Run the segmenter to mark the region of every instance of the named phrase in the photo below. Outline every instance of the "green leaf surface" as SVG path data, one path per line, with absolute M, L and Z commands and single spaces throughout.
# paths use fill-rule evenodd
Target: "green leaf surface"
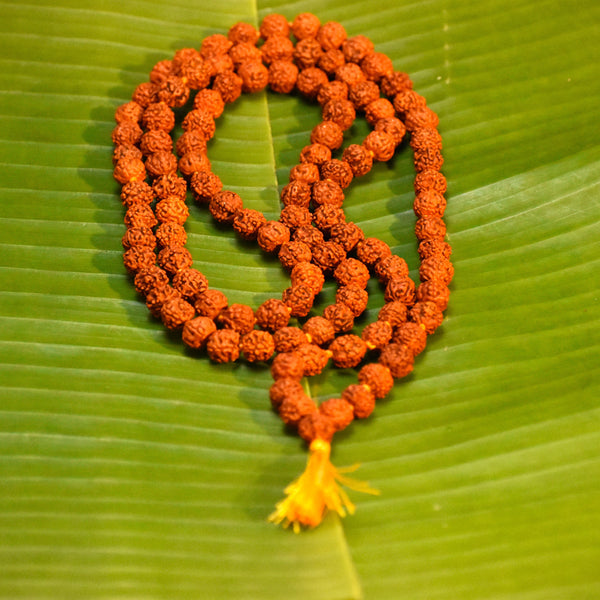
M 0 2 L 0 597 L 9 599 L 148 598 L 367 600 L 406 599 L 589 600 L 600 596 L 600 387 L 599 383 L 600 95 L 600 9 L 595 1 L 559 2 L 529 0 L 328 2 L 113 0 Z M 113 113 L 157 62 L 241 20 L 257 23 L 270 11 L 290 17 L 305 10 L 343 23 L 350 35 L 365 34 L 406 73 L 440 117 L 448 191 L 447 223 L 456 274 L 446 318 L 407 377 L 369 418 L 340 435 L 333 454 L 336 465 L 362 463 L 358 475 L 382 491 L 378 497 L 352 495 L 358 512 L 342 522 L 332 515 L 316 530 L 296 535 L 266 523 L 285 486 L 305 467 L 306 449 L 298 438 L 286 432 L 268 403 L 269 367 L 213 364 L 189 351 L 149 315 L 121 264 L 122 209 L 111 171 Z M 269 92 L 239 99 L 221 118 L 208 155 L 225 185 L 272 219 L 278 214 L 278 194 L 319 116 L 319 108 L 298 97 L 280 97 Z M 189 242 L 196 266 L 233 301 L 257 306 L 289 285 L 277 261 L 215 224 L 204 208 L 190 205 Z M 412 205 L 413 163 L 407 146 L 389 165 L 379 165 L 347 191 L 346 213 L 369 234 L 382 238 L 418 272 Z M 338 394 L 357 375 L 332 369 L 308 382 L 318 401 Z M 368 312 L 358 327 L 371 321 L 384 298 L 373 281 Z M 347 133 L 347 143 L 364 135 L 366 127 L 359 122 Z

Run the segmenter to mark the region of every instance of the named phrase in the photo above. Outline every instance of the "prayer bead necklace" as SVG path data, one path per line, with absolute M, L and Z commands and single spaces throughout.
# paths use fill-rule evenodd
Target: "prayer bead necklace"
M 139 84 L 130 101 L 116 108 L 114 134 L 114 178 L 122 184 L 121 197 L 125 212 L 124 263 L 152 314 L 172 330 L 180 330 L 184 345 L 207 354 L 215 363 L 239 360 L 269 363 L 274 382 L 270 390 L 270 402 L 286 425 L 294 426 L 311 451 L 305 473 L 291 484 L 269 519 L 299 531 L 302 525 L 317 526 L 328 509 L 343 515 L 355 508 L 340 485 L 375 494 L 369 486 L 346 477 L 329 462 L 332 437 L 357 418 L 366 418 L 393 387 L 394 380 L 412 372 L 415 356 L 424 350 L 426 339 L 442 322 L 453 272 L 444 221 L 446 181 L 440 170 L 443 163 L 437 117 L 405 73 L 395 71 L 391 60 L 362 35 L 348 38 L 341 23 L 321 23 L 315 15 L 303 12 L 290 23 L 280 14 L 265 16 L 258 30 L 248 23 L 236 23 L 226 35 L 214 34 L 204 39 L 199 50 L 187 47 L 155 65 L 147 82 Z M 315 126 L 281 194 L 282 209 L 278 221 L 268 220 L 261 212 L 245 207 L 239 194 L 226 190 L 211 166 L 206 149 L 225 107 L 241 96 L 268 88 L 277 94 L 299 93 L 320 104 L 323 120 Z M 210 287 L 206 277 L 193 267 L 184 225 L 190 213 L 185 202 L 188 188 L 197 202 L 206 206 L 216 221 L 227 224 L 244 240 L 255 240 L 263 251 L 277 254 L 292 282 L 279 298 L 269 299 L 256 308 L 229 302 L 223 293 Z M 408 265 L 384 241 L 366 236 L 357 224 L 347 221 L 343 210 L 344 190 L 357 178 L 369 173 L 375 161 L 389 161 L 408 133 L 414 154 L 416 233 L 420 262 L 418 287 L 409 276 Z M 336 367 L 357 369 L 357 380 L 337 397 L 315 404 L 301 384 L 302 378 L 319 374 L 331 359 Z M 352 333 L 354 321 L 367 308 L 367 283 L 373 274 L 383 284 L 385 303 L 374 322 L 364 327 L 360 335 Z M 363 114 L 372 129 L 361 143 L 349 145 L 334 158 L 357 114 Z M 335 302 L 324 309 L 322 316 L 308 316 L 327 277 L 337 282 Z M 172 133 L 176 122 L 175 110 L 189 103 L 193 93 L 193 106 L 181 120 L 183 132 L 173 147 Z

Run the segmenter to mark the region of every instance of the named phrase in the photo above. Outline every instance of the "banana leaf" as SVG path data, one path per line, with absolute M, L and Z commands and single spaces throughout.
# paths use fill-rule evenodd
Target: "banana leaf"
M 600 388 L 599 384 L 600 94 L 600 7 L 596 1 L 458 0 L 301 1 L 34 0 L 0 5 L 0 598 L 245 599 L 377 600 L 396 599 L 583 600 L 600 597 Z M 269 365 L 216 365 L 190 350 L 149 315 L 122 264 L 123 211 L 111 170 L 113 114 L 158 61 L 242 20 L 255 24 L 272 11 L 292 17 L 306 10 L 343 23 L 349 35 L 365 34 L 405 72 L 440 117 L 448 191 L 447 223 L 456 274 L 444 325 L 433 335 L 410 376 L 399 382 L 370 419 L 355 423 L 336 440 L 333 459 L 339 465 L 361 463 L 358 476 L 382 491 L 378 497 L 351 494 L 358 511 L 344 520 L 330 514 L 320 527 L 297 534 L 266 522 L 285 485 L 305 467 L 306 448 L 269 407 Z M 279 193 L 320 115 L 318 107 L 299 97 L 264 92 L 238 99 L 220 119 L 208 152 L 215 172 L 252 207 L 275 219 L 279 210 Z M 290 285 L 277 260 L 214 223 L 206 208 L 190 204 L 189 243 L 195 265 L 232 301 L 257 306 Z M 408 146 L 347 189 L 346 216 L 406 259 L 415 278 L 418 268 L 412 207 L 414 170 Z M 330 369 L 306 382 L 316 401 L 335 396 L 356 379 L 355 371 Z M 383 302 L 382 290 L 372 281 L 368 310 L 357 326 L 370 322 Z M 346 135 L 345 144 L 363 138 L 367 127 L 359 121 Z M 335 293 L 328 283 L 322 305 Z

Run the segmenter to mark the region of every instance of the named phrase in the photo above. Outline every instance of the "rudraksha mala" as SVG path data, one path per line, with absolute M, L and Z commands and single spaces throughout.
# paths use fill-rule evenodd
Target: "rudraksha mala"
M 424 350 L 427 334 L 433 333 L 442 322 L 453 272 L 444 222 L 446 180 L 440 171 L 443 161 L 437 115 L 428 107 L 406 74 L 395 70 L 389 57 L 375 50 L 373 43 L 361 34 L 349 39 L 341 23 L 321 23 L 315 15 L 303 12 L 290 23 L 283 15 L 269 14 L 257 29 L 248 23 L 236 23 L 227 33 L 208 36 L 198 49 L 185 48 L 155 65 L 147 82 L 139 84 L 130 101 L 116 108 L 114 138 L 114 178 L 122 184 L 121 199 L 125 208 L 124 263 L 152 314 L 172 330 L 180 330 L 184 344 L 205 353 L 216 363 L 234 361 L 269 362 L 274 382 L 269 392 L 273 408 L 309 445 L 310 453 L 306 471 L 286 489 L 286 495 L 269 519 L 299 531 L 301 525 L 318 526 L 325 511 L 352 512 L 355 508 L 338 482 L 356 490 L 377 493 L 365 484 L 346 478 L 329 461 L 332 437 L 355 419 L 369 417 L 377 400 L 386 397 L 396 380 L 412 372 L 415 356 Z M 244 206 L 241 196 L 225 189 L 212 168 L 206 151 L 225 106 L 236 101 L 243 92 L 257 92 L 266 88 L 284 95 L 295 91 L 321 104 L 323 120 L 313 128 L 310 138 L 281 193 L 282 210 L 278 221 L 269 220 L 260 212 Z M 199 204 L 206 205 L 216 221 L 230 225 L 243 240 L 255 240 L 263 251 L 277 254 L 292 282 L 280 297 L 267 300 L 257 308 L 229 302 L 223 293 L 210 287 L 206 277 L 193 267 L 193 258 L 186 248 L 187 190 Z M 408 133 L 414 154 L 416 233 L 420 263 L 418 288 L 409 276 L 408 264 L 379 239 L 366 237 L 358 225 L 347 221 L 343 209 L 344 191 L 354 179 L 369 173 L 375 161 L 389 161 Z M 316 405 L 300 383 L 303 377 L 319 374 L 330 360 L 340 368 L 357 368 L 358 380 L 339 395 Z M 385 302 L 376 321 L 364 327 L 360 336 L 352 332 L 354 321 L 367 307 L 367 282 L 374 275 L 383 284 Z M 351 144 L 335 156 L 357 115 L 362 113 L 372 129 L 361 144 Z M 324 309 L 322 316 L 309 316 L 326 277 L 337 281 L 336 301 Z M 183 133 L 172 147 L 176 118 L 181 118 Z M 192 101 L 194 106 L 184 115 L 176 115 L 178 109 Z

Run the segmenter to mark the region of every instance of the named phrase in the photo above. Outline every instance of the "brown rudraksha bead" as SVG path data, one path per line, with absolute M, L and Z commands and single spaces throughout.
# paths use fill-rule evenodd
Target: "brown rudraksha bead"
M 261 22 L 259 31 L 262 38 L 266 40 L 274 36 L 282 36 L 286 37 L 289 36 L 290 26 L 285 16 L 276 13 L 272 13 L 265 16 Z
M 209 336 L 216 330 L 216 326 L 213 320 L 204 316 L 199 316 L 189 320 L 184 323 L 182 333 L 182 340 L 190 348 L 198 349 L 204 346 Z
M 335 333 L 346 332 L 351 330 L 354 324 L 354 314 L 350 308 L 344 304 L 340 303 L 336 303 L 326 307 L 323 312 L 323 316 L 333 323 Z
M 408 312 L 407 306 L 403 302 L 397 301 L 392 301 L 386 303 L 380 310 L 378 314 L 378 320 L 388 322 L 393 329 L 399 326 L 407 320 Z
M 315 246 L 324 243 L 324 237 L 322 232 L 316 228 L 312 226 L 298 228 L 293 234 L 292 239 L 295 241 L 299 241 L 304 243 L 308 245 L 311 249 Z
M 165 199 L 169 197 L 175 197 L 181 200 L 185 200 L 187 191 L 187 183 L 185 179 L 180 177 L 174 172 L 159 176 L 153 181 L 152 186 L 155 195 L 160 199 Z
M 322 70 L 313 66 L 301 70 L 296 81 L 296 87 L 300 93 L 312 99 L 316 98 L 320 88 L 329 81 L 326 73 Z
M 261 62 L 246 62 L 238 68 L 237 72 L 242 80 L 242 92 L 254 93 L 265 88 L 269 82 L 269 71 Z
M 428 190 L 432 190 L 442 194 L 446 193 L 447 187 L 447 181 L 443 174 L 436 170 L 427 169 L 416 174 L 414 184 L 415 191 L 418 193 Z
M 312 249 L 312 262 L 324 271 L 333 271 L 339 263 L 345 258 L 346 254 L 342 246 L 334 241 L 328 240 L 319 245 L 314 246 Z
M 295 180 L 289 183 L 282 188 L 281 195 L 282 203 L 286 206 L 295 205 L 308 208 L 311 198 L 311 187 L 307 183 Z
M 382 349 L 391 341 L 393 330 L 391 324 L 386 321 L 378 320 L 372 323 L 371 323 L 364 328 L 361 334 L 362 339 L 370 349 Z
M 182 297 L 193 302 L 201 294 L 205 292 L 208 288 L 208 280 L 201 272 L 193 268 L 188 268 L 180 271 L 173 277 L 172 286 L 181 293 Z
M 386 284 L 390 280 L 396 277 L 401 277 L 408 276 L 409 272 L 408 266 L 405 260 L 396 255 L 390 255 L 382 258 L 373 265 L 373 269 L 380 282 Z
M 167 272 L 172 275 L 181 270 L 186 269 L 192 266 L 193 260 L 190 252 L 184 246 L 169 246 L 164 248 L 158 253 L 157 262 Z
M 413 156 L 413 160 L 417 173 L 426 170 L 438 170 L 442 168 L 444 161 L 441 151 L 437 148 L 427 148 L 415 150 Z
M 115 145 L 136 145 L 140 140 L 143 134 L 143 132 L 139 125 L 135 122 L 125 121 L 124 122 L 117 124 L 113 130 L 112 135 L 112 140 Z
M 294 46 L 289 37 L 273 35 L 268 38 L 261 47 L 262 59 L 265 64 L 268 65 L 275 61 L 286 61 L 291 62 L 294 54 Z
M 410 307 L 415 302 L 415 285 L 413 280 L 408 276 L 397 276 L 388 281 L 385 289 L 384 296 L 386 302 L 399 301 Z
M 143 181 L 146 176 L 146 169 L 144 163 L 138 158 L 122 157 L 117 163 L 113 172 L 113 176 L 119 183 L 124 184 L 133 181 Z
M 342 208 L 329 204 L 323 204 L 313 212 L 313 222 L 315 226 L 324 233 L 329 233 L 332 227 L 345 221 L 345 214 Z
M 132 181 L 128 181 L 122 188 L 120 197 L 123 204 L 128 208 L 136 204 L 141 204 L 146 205 L 151 203 L 154 199 L 154 193 L 152 187 L 142 180 L 136 180 Z
M 430 108 L 426 106 L 421 106 L 419 107 L 412 108 L 405 114 L 405 126 L 408 131 L 415 131 L 419 129 L 427 128 L 431 129 L 436 128 L 439 124 L 439 119 L 437 114 Z
M 345 29 L 339 22 L 329 21 L 322 25 L 317 33 L 316 39 L 325 51 L 341 47 L 343 43 L 347 38 L 347 34 Z
M 378 98 L 365 107 L 365 117 L 368 123 L 373 127 L 379 120 L 386 119 L 395 117 L 395 110 L 391 102 L 385 98 Z
M 410 319 L 425 329 L 426 333 L 431 334 L 440 326 L 443 320 L 443 316 L 442 312 L 436 303 L 428 301 L 418 301 L 411 309 L 409 313 Z
M 449 287 L 438 280 L 424 281 L 417 288 L 416 294 L 418 302 L 432 302 L 436 304 L 440 311 L 446 310 L 448 304 L 450 292 Z
M 392 136 L 396 145 L 400 144 L 402 141 L 406 132 L 404 124 L 398 119 L 394 117 L 387 118 L 382 118 L 375 123 L 375 131 L 382 131 Z
M 272 356 L 275 350 L 275 344 L 272 336 L 268 331 L 254 330 L 242 337 L 241 342 L 241 351 L 246 359 L 250 362 L 266 361 Z
M 330 419 L 336 431 L 340 431 L 346 428 L 354 419 L 354 415 L 353 406 L 344 399 L 342 398 L 331 398 L 321 403 L 318 411 Z
M 356 115 L 354 105 L 349 100 L 331 100 L 324 105 L 322 114 L 325 121 L 330 121 L 334 122 L 343 130 L 347 130 L 353 125 Z
M 300 40 L 307 38 L 315 38 L 321 25 L 319 19 L 312 13 L 305 12 L 297 15 L 291 23 L 291 28 L 292 32 L 297 39 Z
M 419 255 L 422 260 L 435 255 L 442 256 L 446 258 L 449 258 L 451 254 L 451 248 L 449 244 L 442 239 L 428 239 L 423 241 L 419 244 L 418 251 Z
M 153 288 L 159 288 L 169 283 L 169 278 L 165 271 L 156 265 L 152 265 L 148 267 L 140 270 L 136 274 L 134 280 L 134 285 L 137 292 L 145 295 Z
M 208 338 L 206 345 L 207 354 L 213 362 L 221 363 L 232 362 L 238 359 L 240 352 L 240 336 L 239 332 L 233 329 L 216 329 Z
M 177 159 L 172 153 L 164 151 L 159 151 L 148 156 L 145 163 L 145 167 L 148 174 L 152 177 L 174 173 L 177 171 Z
M 253 329 L 255 322 L 255 316 L 253 311 L 249 306 L 241 304 L 234 303 L 225 308 L 222 309 L 215 321 L 223 327 L 229 329 L 233 329 L 237 331 L 241 334 L 245 334 L 249 332 Z
M 389 134 L 383 131 L 378 131 L 374 130 L 366 136 L 363 144 L 368 151 L 372 152 L 374 160 L 385 162 L 391 159 L 394 154 L 396 146 L 394 138 Z
M 278 257 L 283 267 L 288 270 L 292 270 L 297 263 L 304 262 L 310 263 L 312 257 L 312 253 L 309 246 L 303 242 L 293 241 L 282 244 L 282 245 L 278 254 Z
M 394 343 L 390 343 L 382 350 L 378 361 L 383 365 L 387 367 L 394 378 L 401 378 L 406 376 L 413 370 L 414 356 L 409 347 L 402 344 Z
M 186 104 L 190 94 L 190 88 L 185 84 L 181 78 L 175 75 L 170 75 L 157 84 L 157 98 L 160 102 L 164 102 L 168 107 L 180 107 Z
M 355 285 L 346 285 L 338 288 L 336 295 L 336 302 L 344 304 L 348 306 L 356 317 L 362 314 L 366 308 L 368 300 L 368 294 L 365 289 Z
M 394 72 L 382 78 L 380 84 L 382 93 L 389 97 L 394 97 L 401 92 L 412 88 L 413 84 L 408 75 L 403 72 Z
M 258 229 L 257 240 L 259 247 L 266 252 L 273 252 L 279 249 L 282 245 L 290 240 L 290 230 L 285 224 L 278 221 L 268 221 Z
M 131 205 L 126 212 L 124 218 L 124 222 L 127 227 L 137 227 L 141 226 L 154 227 L 158 222 L 151 208 L 145 204 L 137 203 Z
M 286 353 L 291 352 L 302 344 L 309 342 L 302 330 L 296 327 L 287 327 L 287 326 L 279 329 L 273 333 L 276 351 L 282 353 Z
M 159 318 L 163 304 L 167 301 L 174 298 L 179 298 L 181 297 L 180 293 L 168 284 L 158 287 L 154 287 L 147 292 L 145 300 L 147 306 L 153 316 Z
M 161 319 L 164 325 L 169 329 L 179 329 L 187 321 L 193 318 L 195 314 L 194 308 L 190 303 L 179 297 L 174 297 L 164 302 L 161 308 Z
M 364 110 L 369 105 L 380 98 L 380 90 L 375 82 L 364 80 L 366 81 L 361 81 L 349 88 L 348 98 L 358 110 Z
M 337 207 L 342 207 L 344 200 L 344 194 L 341 186 L 337 183 L 329 179 L 325 179 L 315 183 L 312 187 L 312 198 L 315 205 L 319 206 L 327 204 Z
M 221 71 L 215 77 L 213 83 L 213 89 L 219 92 L 225 103 L 232 103 L 240 97 L 242 90 L 243 81 L 236 73 L 225 71 Z
M 433 190 L 424 190 L 416 195 L 413 206 L 415 214 L 419 217 L 442 217 L 446 208 L 446 200 L 442 194 Z
M 364 239 L 364 232 L 355 223 L 349 222 L 339 223 L 332 226 L 330 233 L 330 239 L 343 247 L 346 252 L 350 252 L 358 243 Z
M 156 255 L 152 249 L 146 246 L 134 246 L 123 253 L 123 264 L 130 273 L 136 273 L 140 270 L 154 265 L 156 261 Z
M 210 115 L 215 119 L 219 118 L 222 114 L 225 107 L 225 103 L 218 91 L 211 89 L 201 89 L 196 95 L 194 99 L 194 109 L 200 110 Z
M 316 316 L 307 320 L 302 327 L 302 330 L 305 334 L 309 342 L 317 345 L 322 346 L 330 342 L 335 337 L 335 331 L 331 322 L 323 317 Z
M 235 213 L 233 220 L 233 228 L 240 237 L 246 240 L 251 240 L 256 239 L 259 229 L 267 222 L 265 216 L 259 211 L 252 209 L 243 208 Z
M 143 134 L 140 143 L 140 148 L 143 154 L 147 156 L 156 152 L 163 151 L 171 152 L 173 144 L 171 137 L 167 131 L 156 129 L 154 130 L 150 130 Z
M 368 385 L 352 384 L 346 388 L 342 394 L 342 398 L 352 405 L 355 418 L 366 418 L 371 415 L 375 407 L 376 400 Z
M 175 122 L 175 115 L 165 102 L 155 102 L 146 107 L 142 116 L 142 124 L 147 130 L 158 129 L 169 132 L 174 128 Z
M 277 93 L 288 94 L 295 88 L 299 72 L 298 67 L 290 61 L 280 60 L 275 60 L 270 65 L 268 70 L 269 84 L 272 91 Z
M 317 93 L 317 102 L 323 107 L 330 102 L 334 101 L 347 100 L 348 98 L 348 87 L 345 83 L 335 80 L 333 81 L 329 81 L 320 87 Z
M 294 230 L 300 227 L 309 226 L 312 221 L 312 216 L 310 212 L 307 208 L 295 205 L 291 205 L 283 208 L 280 215 L 280 222 L 282 223 L 291 230 Z
M 338 284 L 343 286 L 354 285 L 365 289 L 370 278 L 370 274 L 368 268 L 359 260 L 352 258 L 348 258 L 340 262 L 333 274 Z
M 278 409 L 279 415 L 283 422 L 287 425 L 291 425 L 295 426 L 299 424 L 300 420 L 304 417 L 316 411 L 316 406 L 311 398 L 310 398 L 305 394 L 301 395 L 293 395 L 283 400 Z
M 145 227 L 128 228 L 127 230 L 122 238 L 122 244 L 123 248 L 128 249 L 133 246 L 147 246 L 153 249 L 156 245 L 156 238 L 151 228 Z
M 300 157 L 301 162 L 307 162 L 317 164 L 318 166 L 331 159 L 331 150 L 326 146 L 316 143 L 318 144 L 312 144 L 305 146 L 301 152 Z
M 178 160 L 179 172 L 186 177 L 190 177 L 194 172 L 210 171 L 211 167 L 211 164 L 206 154 L 203 152 L 192 151 L 185 154 Z
M 308 37 L 297 42 L 294 52 L 294 58 L 295 62 L 301 70 L 307 70 L 315 67 L 319 59 L 323 53 L 323 51 L 319 43 L 313 38 Z
M 333 363 L 340 368 L 352 368 L 357 366 L 363 359 L 367 350 L 367 345 L 359 336 L 352 334 L 348 334 L 339 336 L 332 341 L 328 348 L 332 354 Z
M 350 88 L 363 81 L 367 80 L 360 66 L 354 63 L 347 63 L 336 70 L 335 76 L 336 80 L 343 82 Z
M 271 368 L 271 374 L 274 380 L 285 378 L 297 380 L 299 381 L 304 376 L 304 361 L 301 355 L 295 351 L 290 352 L 279 352 L 272 361 Z
M 213 289 L 209 289 L 198 295 L 194 306 L 197 312 L 201 315 L 213 319 L 215 319 L 220 312 L 228 305 L 228 301 L 225 295 L 220 291 Z
M 332 420 L 318 410 L 304 416 L 298 423 L 298 433 L 302 439 L 309 443 L 316 439 L 330 441 L 336 431 Z
M 393 336 L 393 341 L 398 344 L 401 344 L 409 348 L 413 355 L 418 355 L 425 349 L 427 334 L 424 328 L 411 321 L 407 321 L 395 329 Z
M 115 112 L 115 120 L 118 124 L 126 121 L 139 123 L 144 112 L 144 108 L 134 101 L 129 101 L 119 106 Z
M 371 170 L 373 163 L 373 155 L 363 146 L 356 144 L 350 144 L 344 151 L 342 156 L 343 160 L 349 164 L 353 172 L 354 176 L 361 176 L 366 174 Z
M 438 280 L 446 285 L 450 283 L 454 274 L 454 269 L 452 264 L 448 259 L 443 256 L 434 255 L 422 261 L 419 271 L 421 281 L 427 281 Z
M 294 352 L 299 354 L 302 358 L 304 363 L 304 376 L 313 376 L 319 374 L 325 367 L 330 357 L 330 353 L 313 343 L 307 343 L 299 346 Z
M 253 25 L 243 22 L 238 22 L 229 29 L 227 36 L 229 40 L 235 44 L 238 43 L 243 43 L 256 44 L 259 38 L 259 33 Z
M 344 41 L 342 45 L 342 49 L 345 57 L 348 62 L 359 63 L 368 55 L 374 52 L 374 44 L 370 39 L 363 35 L 357 35 Z
M 309 288 L 314 296 L 320 292 L 323 286 L 325 280 L 322 269 L 318 265 L 307 262 L 302 262 L 296 264 L 293 268 L 290 275 L 292 284 L 294 286 L 299 285 L 303 285 Z
M 446 234 L 446 227 L 444 221 L 438 217 L 433 218 L 425 217 L 417 220 L 415 227 L 415 233 L 417 238 L 421 241 L 428 239 L 442 239 Z
M 306 184 L 311 185 L 318 181 L 320 178 L 320 172 L 318 166 L 312 163 L 308 163 L 304 162 L 294 166 L 290 172 L 290 181 L 300 181 Z
M 394 382 L 390 369 L 383 365 L 378 363 L 371 363 L 363 366 L 358 373 L 358 379 L 360 384 L 368 387 L 369 391 L 373 394 L 376 399 L 384 398 L 393 388 Z
M 258 326 L 269 331 L 274 332 L 288 325 L 290 317 L 290 312 L 288 307 L 279 299 L 269 299 L 261 304 L 257 309 L 255 315 Z
M 339 148 L 343 142 L 343 130 L 338 124 L 333 121 L 323 121 L 315 126 L 312 131 L 310 139 L 312 144 L 318 143 L 326 146 L 332 150 Z
M 287 398 L 301 395 L 305 395 L 304 389 L 298 380 L 291 378 L 281 378 L 274 381 L 270 388 L 269 393 L 270 398 L 273 408 L 277 410 L 282 403 Z
M 370 267 L 374 265 L 378 261 L 386 257 L 391 255 L 391 250 L 388 244 L 377 238 L 369 237 L 359 243 L 356 248 L 357 258 L 366 265 Z
M 243 207 L 243 203 L 241 197 L 234 192 L 227 190 L 222 190 L 215 195 L 210 201 L 209 206 L 209 210 L 212 216 L 218 221 L 224 223 L 232 223 L 236 215 Z
M 189 215 L 189 210 L 185 202 L 175 197 L 169 197 L 157 202 L 155 209 L 155 215 L 160 223 L 174 223 L 182 226 L 186 221 Z
M 157 228 L 155 233 L 157 241 L 162 247 L 171 246 L 184 246 L 187 241 L 187 234 L 184 227 L 180 224 L 172 221 L 168 221 L 160 224 Z
M 378 82 L 383 78 L 391 75 L 394 71 L 393 63 L 387 55 L 379 52 L 370 52 L 361 62 L 361 67 L 367 78 L 367 79 Z
M 291 316 L 302 317 L 306 316 L 311 309 L 314 301 L 314 293 L 312 288 L 300 282 L 285 289 L 282 295 L 282 300 L 291 310 Z
M 343 189 L 347 188 L 353 180 L 354 174 L 350 165 L 346 160 L 333 159 L 322 164 L 320 170 L 322 179 L 329 179 L 335 182 Z

